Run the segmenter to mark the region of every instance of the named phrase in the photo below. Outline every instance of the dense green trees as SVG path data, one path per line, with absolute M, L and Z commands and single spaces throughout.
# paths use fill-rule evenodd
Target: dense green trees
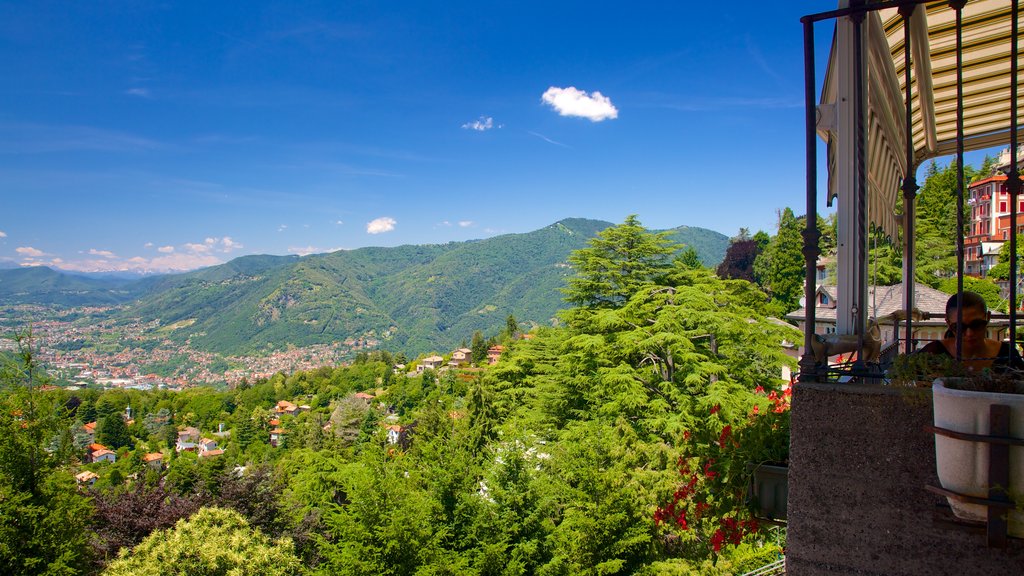
M 75 490 L 73 478 L 67 468 L 73 448 L 65 404 L 60 397 L 39 391 L 39 386 L 46 381 L 45 372 L 37 365 L 29 337 L 17 337 L 18 353 L 8 356 L 0 355 L 0 496 L 0 565 L 11 574 L 46 574 L 67 575 L 80 573 L 88 564 L 88 533 L 85 529 L 90 513 L 89 501 Z
M 116 450 L 120 448 L 131 444 L 131 440 L 127 426 L 121 414 L 116 412 L 112 412 L 104 417 L 99 423 L 96 435 L 96 440 L 111 449 Z

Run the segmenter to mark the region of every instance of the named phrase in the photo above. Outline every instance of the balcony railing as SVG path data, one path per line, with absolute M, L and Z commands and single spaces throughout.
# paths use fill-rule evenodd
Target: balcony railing
M 837 316 L 837 333 L 856 339 L 862 352 L 868 330 L 866 264 L 868 222 L 874 223 L 896 238 L 902 232 L 904 267 L 904 323 L 899 341 L 907 352 L 914 333 L 914 234 L 917 167 L 926 159 L 954 153 L 958 169 L 957 212 L 957 290 L 962 294 L 965 271 L 965 239 L 986 237 L 990 234 L 966 235 L 964 215 L 964 151 L 1007 144 L 1005 168 L 1010 202 L 1009 221 L 1017 221 L 1020 190 L 1019 99 L 1018 62 L 1019 10 L 1017 0 L 986 0 L 939 2 L 912 0 L 873 2 L 850 0 L 837 10 L 802 17 L 805 50 L 806 214 L 816 213 L 818 202 L 818 133 L 828 141 L 829 196 L 840 198 L 838 213 L 841 246 L 848 246 L 838 262 L 840 312 Z M 815 23 L 836 20 L 837 31 L 820 101 L 815 74 Z M 806 260 L 805 301 L 814 303 L 819 234 L 815 218 L 807 218 L 803 253 Z M 830 380 L 827 370 L 811 354 L 813 330 L 807 330 L 800 366 L 800 381 Z M 1009 227 L 1010 278 L 1017 278 L 1017 228 Z M 882 376 L 882 367 L 857 363 L 850 372 L 867 378 Z M 1016 347 L 1017 306 L 1010 305 L 1008 338 L 1012 349 Z M 807 306 L 806 327 L 815 326 L 815 306 Z M 1017 283 L 1010 282 L 1009 303 L 1017 300 Z M 956 357 L 961 355 L 963 334 L 956 332 Z

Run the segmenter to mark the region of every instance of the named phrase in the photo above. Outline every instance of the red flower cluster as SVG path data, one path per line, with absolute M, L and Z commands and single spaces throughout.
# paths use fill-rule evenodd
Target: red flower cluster
M 726 443 L 730 436 L 732 431 L 732 425 L 726 425 L 722 430 L 719 437 L 718 444 L 720 448 L 724 448 Z
M 791 397 L 791 387 L 787 387 L 781 394 L 774 390 L 767 394 L 767 398 L 772 405 L 772 411 L 775 413 L 781 413 L 789 410 Z M 760 413 L 759 405 L 754 405 L 749 416 L 753 417 Z M 760 394 L 764 394 L 764 388 L 760 385 L 755 388 L 755 393 Z
M 741 544 L 743 536 L 756 532 L 759 528 L 756 519 L 752 519 L 739 521 L 735 518 L 731 517 L 727 517 L 720 520 L 720 527 L 716 530 L 711 539 L 712 550 L 716 553 L 720 551 L 724 543 L 728 543 L 736 545 Z

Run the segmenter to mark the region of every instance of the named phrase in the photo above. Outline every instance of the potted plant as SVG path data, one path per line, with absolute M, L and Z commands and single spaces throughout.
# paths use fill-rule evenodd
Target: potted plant
M 962 365 L 952 357 L 934 354 L 914 353 L 910 354 L 898 354 L 888 372 L 890 384 L 895 386 L 929 388 L 937 378 L 956 377 L 962 377 L 968 375 Z
M 990 411 L 993 405 L 1009 406 L 1009 438 L 1024 438 L 1024 381 L 1019 373 L 993 374 L 987 370 L 969 377 L 949 377 L 936 379 L 932 387 L 935 428 L 961 433 L 987 436 L 991 434 Z M 937 431 L 935 438 L 937 474 L 943 488 L 955 493 L 987 499 L 990 485 L 989 474 L 990 447 L 987 443 L 954 438 Z M 1009 536 L 1024 537 L 1024 513 L 1020 510 L 1024 502 L 1024 446 L 1009 446 L 1009 483 L 1006 492 L 1010 499 L 1017 503 L 1017 510 L 1010 511 L 1007 519 Z M 951 497 L 947 499 L 955 516 L 966 520 L 987 521 L 987 509 L 985 505 L 968 503 Z

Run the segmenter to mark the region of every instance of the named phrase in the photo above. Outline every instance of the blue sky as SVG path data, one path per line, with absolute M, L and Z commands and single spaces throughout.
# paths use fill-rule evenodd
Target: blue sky
M 778 207 L 803 207 L 802 15 L 834 8 L 834 2 L 667 3 L 297 2 L 231 3 L 178 2 L 0 3 L 0 199 L 0 264 L 47 264 L 74 270 L 181 270 L 223 262 L 240 255 L 323 252 L 342 248 L 456 241 L 534 230 L 568 216 L 618 221 L 635 212 L 647 227 L 703 226 L 732 236 L 741 227 L 771 231 Z M 819 26 L 822 61 L 832 29 Z

